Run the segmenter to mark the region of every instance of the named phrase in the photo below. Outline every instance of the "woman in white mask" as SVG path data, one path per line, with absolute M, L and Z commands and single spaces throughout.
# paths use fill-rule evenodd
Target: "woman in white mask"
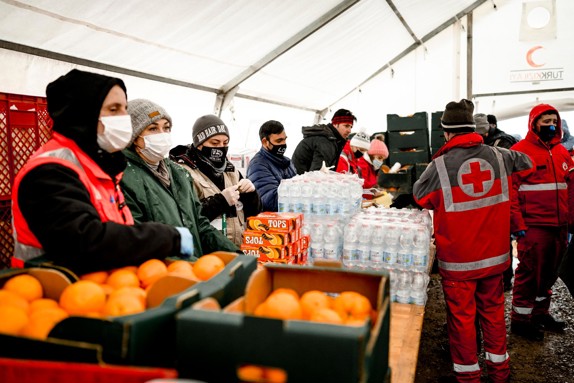
M 358 165 L 361 169 L 361 175 L 364 180 L 363 188 L 368 189 L 377 186 L 377 179 L 379 171 L 384 162 L 389 156 L 388 148 L 382 140 L 375 138 L 370 143 L 369 149 L 365 155 L 358 160 Z
M 192 234 L 194 245 L 194 256 L 198 257 L 219 250 L 241 253 L 239 248 L 211 225 L 207 218 L 200 213 L 201 205 L 193 188 L 193 180 L 187 171 L 167 158 L 171 145 L 172 120 L 169 114 L 160 106 L 146 99 L 136 99 L 128 102 L 128 112 L 131 117 L 133 131 L 128 147 L 123 151 L 128 161 L 121 186 L 135 222 L 155 221 L 188 228 Z

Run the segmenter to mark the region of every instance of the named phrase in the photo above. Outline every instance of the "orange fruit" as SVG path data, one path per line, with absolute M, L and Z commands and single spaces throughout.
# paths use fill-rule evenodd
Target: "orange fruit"
M 151 259 L 146 261 L 139 266 L 137 272 L 137 276 L 139 279 L 143 288 L 145 288 L 151 285 L 160 278 L 167 275 L 167 267 L 164 262 L 158 259 Z
M 316 308 L 311 314 L 309 320 L 313 321 L 320 322 L 335 324 L 343 324 L 343 321 L 339 314 L 334 310 L 329 308 Z
M 99 284 L 102 288 L 107 296 L 109 296 L 114 290 L 115 292 L 115 288 L 109 285 L 104 283 L 105 284 Z
M 252 365 L 242 365 L 237 370 L 237 376 L 240 381 L 251 382 L 259 382 L 263 380 L 264 376 L 264 372 L 263 368 L 258 366 Z
M 320 308 L 330 308 L 331 302 L 331 298 L 321 291 L 315 290 L 311 290 L 304 293 L 301 297 L 300 302 L 304 319 L 309 319 L 314 311 Z
M 302 310 L 299 301 L 291 294 L 287 292 L 279 292 L 269 296 L 265 301 L 262 316 L 286 320 L 293 319 L 302 319 Z
M 102 314 L 105 316 L 119 316 L 123 315 L 134 314 L 145 310 L 145 305 L 138 296 L 133 295 L 129 294 L 121 294 L 114 296 L 110 296 L 106 302 L 102 310 Z
M 336 297 L 333 303 L 333 307 L 344 321 L 351 319 L 359 319 L 363 320 L 371 315 L 372 307 L 370 301 L 364 296 L 356 292 L 348 291 L 342 293 Z
M 88 273 L 80 276 L 79 279 L 82 280 L 90 280 L 99 284 L 104 284 L 110 274 L 106 271 L 95 271 L 97 272 Z
M 38 309 L 31 314 L 28 322 L 21 331 L 20 335 L 28 336 L 33 338 L 46 339 L 49 333 L 56 324 L 65 318 L 69 316 L 66 311 L 58 307 Z
M 195 279 L 196 277 L 193 271 L 193 267 L 191 263 L 183 260 L 176 260 L 168 265 L 167 268 L 168 274 L 190 279 Z
M 108 277 L 105 283 L 115 289 L 122 287 L 128 286 L 135 287 L 140 287 L 140 281 L 138 277 L 134 272 L 124 269 L 118 269 L 120 270 L 113 271 Z
M 7 290 L 0 289 L 0 305 L 7 305 L 17 307 L 23 310 L 28 311 L 29 307 L 29 303 L 26 299 L 15 293 Z
M 140 288 L 141 287 L 124 286 L 114 291 L 109 295 L 108 300 L 120 295 L 129 295 L 137 297 L 142 303 L 145 308 L 146 302 L 146 298 L 147 294 L 144 289 Z
M 208 254 L 201 257 L 193 264 L 193 271 L 197 278 L 204 281 L 209 279 L 219 272 L 225 267 L 225 263 L 217 256 Z
M 39 280 L 31 275 L 27 274 L 20 274 L 9 279 L 4 285 L 3 289 L 13 292 L 23 297 L 29 302 L 35 299 L 42 298 L 43 294 L 43 289 L 41 284 Z
M 21 308 L 15 306 L 5 305 L 0 305 L 0 318 L 2 318 L 0 321 L 0 333 L 8 334 L 13 335 L 18 335 L 24 327 L 25 327 L 29 320 L 28 316 L 25 310 Z
M 267 383 L 286 383 L 287 381 L 287 374 L 285 370 L 278 368 L 274 368 L 268 367 L 264 369 L 264 378 Z
M 98 284 L 92 281 L 84 280 L 80 280 L 68 286 L 63 290 L 59 300 L 59 305 L 71 315 L 84 315 L 93 312 L 98 312 L 103 308 L 106 301 L 106 295 L 104 289 Z
M 299 294 L 294 290 L 290 288 L 278 288 L 274 290 L 273 290 L 270 295 L 272 295 L 278 293 L 287 293 L 291 295 L 298 300 L 300 299 Z
M 115 269 L 111 270 L 110 272 L 116 271 L 119 270 L 127 270 L 133 272 L 137 274 L 138 266 L 134 266 L 130 265 L 131 266 L 125 266 Z
M 55 308 L 59 307 L 58 303 L 56 300 L 48 298 L 41 298 L 30 302 L 29 306 L 29 310 L 30 314 L 38 310 L 49 308 Z

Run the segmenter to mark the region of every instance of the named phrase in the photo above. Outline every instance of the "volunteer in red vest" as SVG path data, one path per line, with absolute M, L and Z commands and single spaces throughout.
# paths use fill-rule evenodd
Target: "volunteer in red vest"
M 170 256 L 192 256 L 193 242 L 189 230 L 155 222 L 134 225 L 132 216 L 124 201 L 123 195 L 118 185 L 127 162 L 121 151 L 130 141 L 132 134 L 131 119 L 127 112 L 127 90 L 122 80 L 102 75 L 74 69 L 48 85 L 46 91 L 48 112 L 53 121 L 53 133 L 51 139 L 33 154 L 17 175 L 13 186 L 12 203 L 13 224 L 15 241 L 14 266 L 23 266 L 24 262 L 37 263 L 45 261 L 66 267 L 79 274 L 131 265 L 138 265 L 151 258 L 164 258 Z
M 568 223 L 572 224 L 572 217 L 569 213 L 568 192 L 572 190 L 572 172 L 574 163 L 567 150 L 561 143 L 562 133 L 561 119 L 557 109 L 550 105 L 542 104 L 533 107 L 530 113 L 528 133 L 524 139 L 512 146 L 513 150 L 525 153 L 530 156 L 535 165 L 535 172 L 526 177 L 516 176 L 514 184 L 518 192 L 520 205 L 518 218 L 515 223 L 518 240 L 518 255 L 519 263 L 515 272 L 511 318 L 511 332 L 533 340 L 542 340 L 546 331 L 562 333 L 566 325 L 564 321 L 554 318 L 549 312 L 552 294 L 552 287 L 558 278 L 558 268 L 567 247 Z
M 377 187 L 378 175 L 380 169 L 384 162 L 384 160 L 388 158 L 389 154 L 388 149 L 382 140 L 375 138 L 370 142 L 370 147 L 366 155 L 363 155 L 358 161 L 358 165 L 361 170 L 361 174 L 364 181 L 363 186 L 364 189 L 368 189 L 373 187 Z
M 340 173 L 345 173 L 356 174 L 362 179 L 362 172 L 358 162 L 370 148 L 370 140 L 368 135 L 364 130 L 360 130 L 349 140 L 347 141 L 340 154 L 340 157 L 337 164 L 336 171 Z
M 511 208 L 512 191 L 512 174 L 530 172 L 532 167 L 529 157 L 521 153 L 485 145 L 481 136 L 475 132 L 473 116 L 474 104 L 464 98 L 460 102 L 451 102 L 447 104 L 441 120 L 446 142 L 433 157 L 432 161 L 413 187 L 413 195 L 416 202 L 421 207 L 434 210 L 434 232 L 438 262 L 447 309 L 447 321 L 450 349 L 456 379 L 460 382 L 480 382 L 481 370 L 478 362 L 475 318 L 477 318 L 483 333 L 486 365 L 490 382 L 508 382 L 510 378 L 509 357 L 507 351 L 503 287 L 503 273 L 510 262 L 508 240 L 510 234 Z

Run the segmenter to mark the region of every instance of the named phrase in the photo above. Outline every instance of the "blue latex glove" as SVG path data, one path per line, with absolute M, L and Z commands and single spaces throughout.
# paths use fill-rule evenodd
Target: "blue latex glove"
M 520 230 L 515 232 L 512 234 L 513 239 L 519 240 L 517 239 L 524 237 L 526 235 L 526 231 L 524 230 Z
M 181 238 L 181 248 L 180 253 L 186 258 L 191 258 L 194 253 L 193 238 L 188 228 L 182 227 L 175 227 L 180 234 Z

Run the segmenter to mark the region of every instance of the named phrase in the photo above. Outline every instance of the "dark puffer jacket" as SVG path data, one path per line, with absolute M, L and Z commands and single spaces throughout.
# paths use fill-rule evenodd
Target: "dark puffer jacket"
M 294 152 L 292 160 L 298 174 L 302 174 L 308 171 L 320 170 L 324 160 L 326 167 L 332 166 L 335 170 L 341 152 L 346 142 L 346 141 L 331 123 L 326 125 L 315 125 L 302 128 L 303 138 L 299 143 Z
M 262 147 L 255 155 L 250 162 L 247 171 L 247 176 L 254 184 L 260 196 L 263 207 L 263 211 L 278 211 L 278 197 L 277 190 L 281 180 L 291 178 L 296 175 L 296 170 L 290 158 L 283 156 L 278 156 L 271 153 Z

